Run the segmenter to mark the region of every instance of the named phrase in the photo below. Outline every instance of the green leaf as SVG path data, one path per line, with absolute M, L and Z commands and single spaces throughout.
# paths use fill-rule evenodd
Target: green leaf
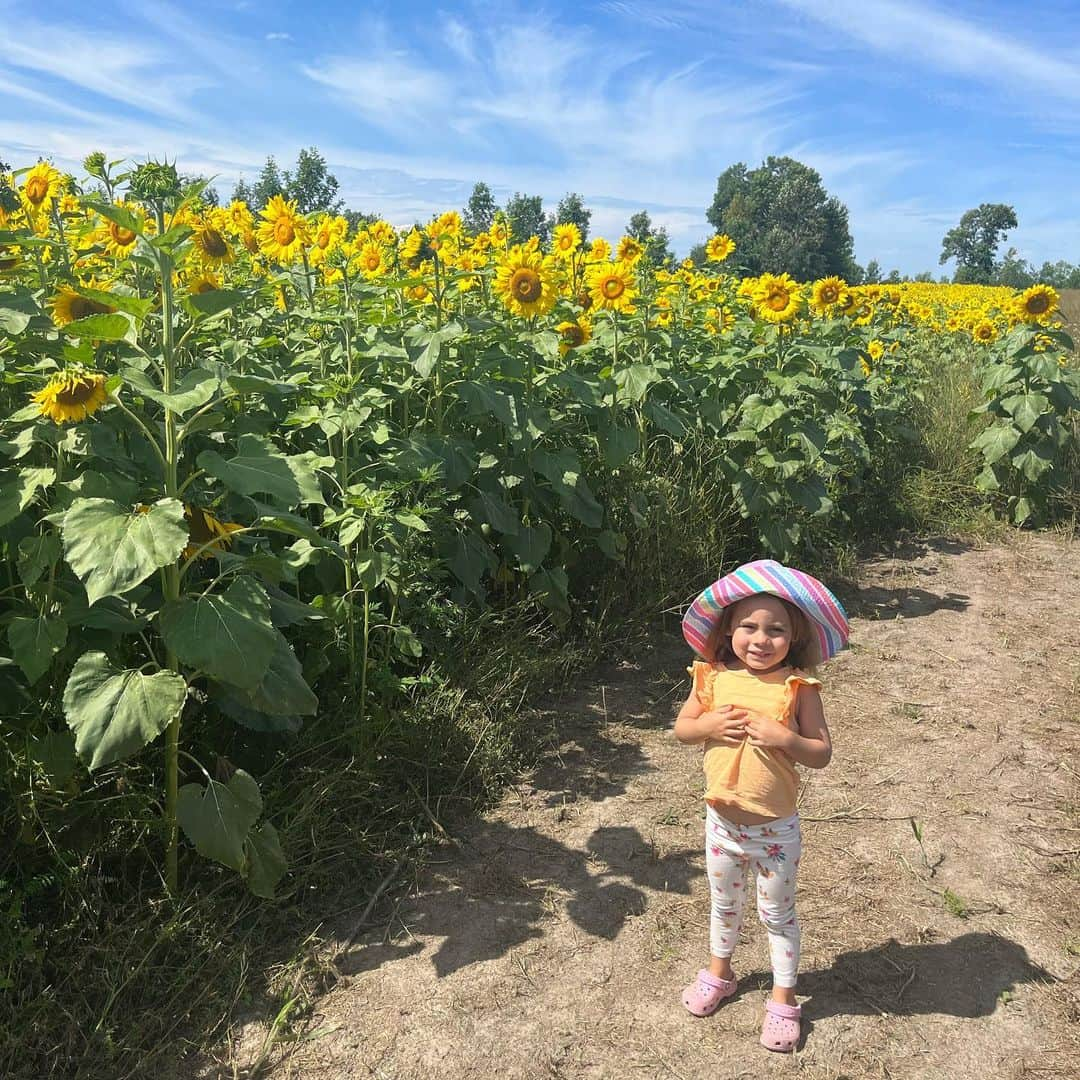
M 63 789 L 73 774 L 77 763 L 74 737 L 70 731 L 58 731 L 48 730 L 42 736 L 32 735 L 27 739 L 27 756 L 45 774 L 48 784 L 54 789 Z
M 315 714 L 318 708 L 318 699 L 304 679 L 301 666 L 287 640 L 279 631 L 275 631 L 275 648 L 263 679 L 251 694 L 242 696 L 243 703 L 248 707 L 271 716 L 299 716 Z
M 61 330 L 68 336 L 103 341 L 117 341 L 126 340 L 134 342 L 136 338 L 135 326 L 131 317 L 121 313 L 91 315 L 67 324 Z
M 606 556 L 616 562 L 622 561 L 627 542 L 625 534 L 608 529 L 599 533 L 596 537 L 596 544 Z
M 29 505 L 38 489 L 51 487 L 55 480 L 55 470 L 51 468 L 26 468 L 15 471 L 0 471 L 0 526 L 6 525 Z
M 1015 525 L 1023 525 L 1033 514 L 1034 508 L 1031 502 L 1027 498 L 1021 497 L 1017 499 L 1012 512 L 1012 518 Z
M 186 297 L 189 304 L 204 316 L 212 316 L 228 310 L 245 299 L 245 295 L 242 291 L 222 289 L 215 289 L 202 293 L 190 294 Z
M 20 578 L 26 587 L 31 587 L 53 566 L 60 557 L 62 549 L 60 537 L 55 531 L 25 537 L 19 542 L 18 549 L 17 567 Z
M 361 589 L 368 591 L 374 589 L 386 579 L 391 568 L 390 559 L 383 553 L 369 549 L 356 551 L 354 558 L 357 575 L 357 583 Z
M 455 534 L 441 549 L 441 554 L 452 572 L 470 592 L 482 598 L 483 592 L 480 588 L 480 582 L 485 572 L 493 572 L 498 564 L 493 552 L 481 538 L 471 531 L 462 531 Z
M 91 771 L 128 757 L 155 739 L 182 709 L 187 693 L 186 681 L 175 672 L 164 670 L 148 676 L 137 670 L 112 668 L 104 652 L 91 651 L 82 655 L 73 667 L 64 691 L 63 706 L 67 723 L 75 735 L 77 752 Z
M 651 365 L 638 363 L 626 366 L 615 373 L 614 378 L 617 388 L 617 401 L 624 403 L 637 403 L 644 400 L 650 386 L 662 380 L 662 376 L 656 367 Z
M 262 809 L 261 795 L 256 780 L 239 768 L 226 785 L 211 779 L 205 789 L 198 783 L 184 785 L 178 792 L 176 811 L 178 824 L 199 853 L 244 874 L 247 869 L 245 842 Z
M 662 403 L 655 401 L 648 401 L 643 408 L 647 417 L 652 421 L 653 425 L 670 434 L 676 438 L 680 438 L 685 435 L 687 427 L 682 417 Z
M 503 536 L 502 545 L 516 556 L 520 569 L 526 573 L 532 573 L 540 567 L 550 550 L 552 541 L 552 530 L 547 524 L 528 527 L 522 526 L 516 535 Z
M 91 288 L 84 285 L 79 285 L 76 290 L 79 295 L 88 299 L 93 300 L 135 317 L 140 323 L 155 305 L 155 300 L 125 295 L 121 293 Z
M 1021 432 L 1008 423 L 1001 423 L 992 425 L 979 434 L 971 444 L 971 448 L 981 450 L 986 464 L 992 464 L 1011 451 L 1016 445 L 1021 437 Z
M 514 535 L 519 531 L 520 523 L 517 511 L 502 498 L 485 492 L 481 492 L 468 502 L 469 513 L 477 523 L 487 523 L 504 535 Z
M 165 394 L 146 373 L 133 368 L 127 368 L 122 372 L 124 381 L 143 397 L 150 399 L 180 415 L 204 405 L 211 400 L 220 387 L 220 381 L 214 373 L 201 368 L 188 371 L 180 381 L 173 393 Z
M 217 451 L 208 450 L 198 454 L 197 463 L 199 467 L 222 482 L 231 490 L 243 495 L 265 494 L 289 508 L 299 504 L 325 504 L 315 471 L 315 467 L 329 467 L 334 461 L 309 451 L 303 454 L 288 456 L 276 450 L 268 440 L 252 434 L 246 434 L 239 437 L 236 456 L 226 461 Z
M 772 553 L 784 559 L 795 553 L 801 534 L 801 529 L 797 523 L 773 518 L 758 522 L 761 537 Z
M 14 617 L 8 627 L 8 637 L 15 660 L 23 671 L 29 683 L 34 684 L 49 668 L 53 658 L 63 647 L 67 641 L 68 625 L 61 617 L 39 616 L 34 618 Z
M 548 479 L 568 512 L 584 524 L 593 528 L 600 528 L 603 524 L 603 509 L 590 490 L 581 472 L 581 464 L 576 454 L 567 447 L 555 452 L 537 451 L 532 455 L 532 462 L 536 469 Z
M 639 432 L 635 427 L 625 426 L 617 426 L 612 424 L 601 430 L 601 449 L 605 464 L 612 469 L 619 468 L 629 460 L 637 450 L 639 445 Z
M 236 577 L 224 592 L 185 598 L 165 605 L 159 616 L 160 629 L 165 642 L 183 663 L 205 672 L 214 679 L 252 691 L 262 682 L 277 644 L 277 635 L 271 620 L 270 603 L 261 585 L 250 576 Z
M 560 567 L 541 568 L 529 577 L 529 591 L 540 598 L 545 607 L 562 618 L 568 618 L 570 614 L 568 599 L 568 580 L 565 570 Z
M 1053 461 L 1049 455 L 1039 452 L 1040 447 L 1026 449 L 1013 454 L 1010 460 L 1013 466 L 1032 483 L 1036 483 L 1044 473 L 1052 467 Z
M 495 416 L 508 431 L 517 432 L 519 428 L 516 411 L 516 403 L 512 395 L 483 383 L 472 381 L 459 383 L 455 390 L 459 397 L 466 403 L 468 413 L 471 417 L 486 415 Z
M 1012 417 L 1014 423 L 1023 434 L 1029 431 L 1044 413 L 1052 409 L 1049 399 L 1043 395 L 1038 393 L 1015 394 L 999 402 Z
M 113 203 L 91 198 L 83 198 L 83 205 L 101 216 L 125 229 L 138 235 L 143 235 L 142 222 L 136 214 L 124 207 Z
M 247 860 L 247 881 L 251 892 L 258 896 L 269 899 L 274 898 L 276 885 L 287 870 L 287 861 L 281 848 L 277 831 L 270 823 L 264 822 L 248 836 L 245 846 L 245 852 Z
M 21 287 L 12 292 L 0 292 L 0 329 L 12 337 L 18 337 L 26 330 L 33 318 L 42 314 L 41 310 L 30 291 Z
M 824 484 L 818 477 L 813 477 L 806 480 L 798 481 L 787 481 L 784 486 L 788 494 L 794 502 L 808 510 L 816 517 L 828 513 L 835 507 L 828 495 Z
M 90 605 L 103 596 L 121 595 L 144 580 L 157 569 L 176 562 L 189 539 L 188 529 L 183 517 L 183 505 L 175 499 L 163 499 L 152 505 L 146 513 L 127 510 L 108 499 L 80 499 L 75 500 L 65 515 L 62 530 L 66 560 L 84 583 Z

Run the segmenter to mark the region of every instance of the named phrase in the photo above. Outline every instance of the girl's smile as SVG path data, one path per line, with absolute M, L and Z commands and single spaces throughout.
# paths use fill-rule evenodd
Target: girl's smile
M 760 594 L 740 601 L 734 613 L 731 641 L 734 654 L 751 672 L 764 673 L 782 664 L 790 651 L 793 631 L 790 617 L 780 599 L 764 594 Z

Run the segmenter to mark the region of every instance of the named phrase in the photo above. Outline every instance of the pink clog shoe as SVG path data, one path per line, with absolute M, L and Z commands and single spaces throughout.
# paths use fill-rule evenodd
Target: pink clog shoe
M 769 999 L 765 1002 L 765 1016 L 760 1041 L 763 1046 L 770 1050 L 783 1053 L 790 1053 L 795 1049 L 800 1037 L 801 1005 L 791 1006 Z
M 685 988 L 682 997 L 682 1003 L 691 1014 L 698 1017 L 708 1016 L 715 1012 L 722 1001 L 735 993 L 737 986 L 737 979 L 725 980 L 712 975 L 706 968 L 698 972 L 696 980 Z

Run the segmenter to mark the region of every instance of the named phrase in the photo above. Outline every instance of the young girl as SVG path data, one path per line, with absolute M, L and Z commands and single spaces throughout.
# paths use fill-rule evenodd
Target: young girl
M 708 1016 L 737 989 L 730 961 L 738 939 L 750 867 L 756 870 L 758 913 L 768 933 L 774 987 L 767 1003 L 761 1041 L 766 1048 L 789 1053 L 798 1044 L 801 1009 L 794 998 L 801 941 L 794 903 L 801 844 L 794 762 L 818 769 L 828 764 L 832 750 L 819 693 L 820 682 L 810 673 L 847 644 L 848 624 L 842 605 L 819 580 L 769 559 L 743 565 L 702 592 L 683 619 L 684 637 L 702 658 L 689 669 L 694 685 L 675 722 L 674 735 L 685 744 L 705 744 L 706 860 L 711 892 L 710 963 L 683 992 L 683 1003 L 694 1016 Z

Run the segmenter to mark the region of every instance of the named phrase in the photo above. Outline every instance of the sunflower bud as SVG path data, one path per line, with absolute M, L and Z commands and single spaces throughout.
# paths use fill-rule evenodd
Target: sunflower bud
M 132 195 L 143 201 L 155 201 L 175 197 L 180 194 L 181 186 L 178 174 L 174 163 L 149 161 L 137 167 L 131 175 L 129 186 Z
M 83 167 L 89 175 L 96 177 L 100 179 L 104 179 L 106 163 L 106 158 L 104 153 L 100 151 L 94 151 L 87 155 L 83 162 Z

